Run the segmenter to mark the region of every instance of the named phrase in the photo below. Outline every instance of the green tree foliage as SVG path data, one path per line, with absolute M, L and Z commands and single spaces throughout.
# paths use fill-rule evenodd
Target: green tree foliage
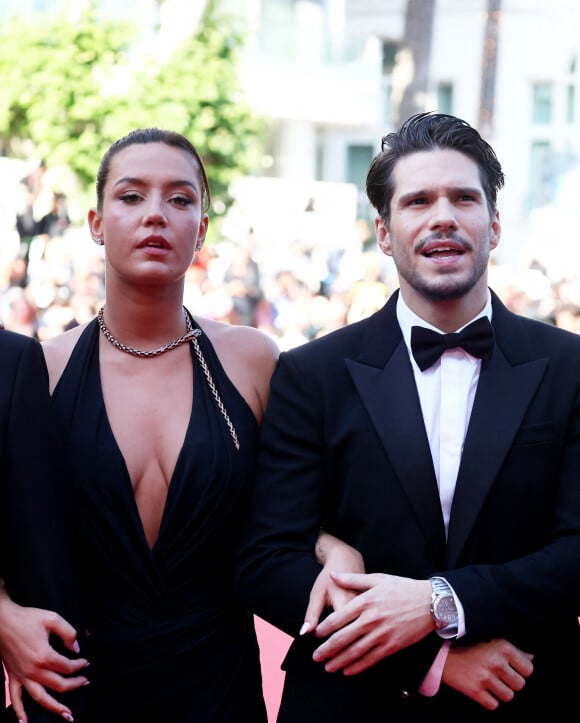
M 96 163 L 104 144 L 101 129 L 111 109 L 103 99 L 102 88 L 111 81 L 126 57 L 133 34 L 127 25 L 95 20 L 93 12 L 89 10 L 73 22 L 63 15 L 56 13 L 35 13 L 26 18 L 18 16 L 0 27 L 0 108 L 0 138 L 4 155 L 22 156 L 31 152 L 44 158 L 50 164 L 67 164 L 77 174 L 81 187 L 91 183 L 94 178 Z
M 218 208 L 228 206 L 227 189 L 233 175 L 249 171 L 256 157 L 261 124 L 252 114 L 241 96 L 236 67 L 242 39 L 227 18 L 220 14 L 217 1 L 211 0 L 194 36 L 187 39 L 160 60 L 158 51 L 146 56 L 140 53 L 136 29 L 127 23 L 100 17 L 94 4 L 74 19 L 56 12 L 35 13 L 30 17 L 16 17 L 0 26 L 0 153 L 15 156 L 34 155 L 44 158 L 48 164 L 66 164 L 74 171 L 84 192 L 92 189 L 100 157 L 111 142 L 133 128 L 155 125 L 182 132 L 195 144 L 205 161 L 211 186 Z
M 256 163 L 262 124 L 253 114 L 242 95 L 236 71 L 239 52 L 242 46 L 242 37 L 228 18 L 220 13 L 218 2 L 209 2 L 204 18 L 195 35 L 182 42 L 165 62 L 152 60 L 145 62 L 123 100 L 127 126 L 134 125 L 136 106 L 140 124 L 168 127 L 179 131 L 188 137 L 200 152 L 206 165 L 213 196 L 227 206 L 227 189 L 234 173 L 250 170 Z

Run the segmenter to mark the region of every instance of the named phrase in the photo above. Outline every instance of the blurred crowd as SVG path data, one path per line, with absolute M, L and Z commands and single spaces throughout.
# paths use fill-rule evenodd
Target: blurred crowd
M 253 228 L 242 228 L 237 237 L 205 245 L 187 273 L 185 303 L 192 313 L 239 324 L 255 326 L 269 333 L 284 351 L 344 325 L 365 317 L 381 307 L 397 285 L 394 264 L 377 250 L 372 229 L 366 221 L 360 220 L 354 224 L 351 241 L 344 247 L 334 250 L 329 244 L 298 238 L 290 243 L 255 239 Z M 44 170 L 42 162 L 33 175 L 20 180 L 22 199 L 12 234 L 7 233 L 0 250 L 0 320 L 6 328 L 45 340 L 93 317 L 104 302 L 104 250 L 92 243 L 86 224 L 72 224 L 69 218 L 66 195 L 52 191 L 45 197 L 43 213 L 31 213 L 31 206 L 38 208 L 39 184 Z M 554 275 L 547 264 L 532 255 L 517 265 L 492 264 L 489 273 L 490 285 L 510 308 L 516 312 L 580 333 L 580 282 L 576 276 Z

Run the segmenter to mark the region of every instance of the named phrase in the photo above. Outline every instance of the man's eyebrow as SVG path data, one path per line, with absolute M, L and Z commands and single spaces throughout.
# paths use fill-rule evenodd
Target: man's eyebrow
M 417 189 L 417 190 L 403 194 L 399 198 L 398 202 L 403 204 L 416 198 L 422 196 L 429 195 L 429 191 L 426 189 Z
M 404 204 L 418 197 L 433 195 L 433 189 L 423 188 L 403 194 L 399 198 L 399 203 Z M 465 187 L 461 186 L 455 187 L 454 186 L 447 189 L 447 190 L 456 195 L 466 194 L 474 196 L 478 198 L 482 198 L 483 194 L 482 190 L 474 187 Z
M 457 194 L 463 194 L 470 195 L 474 196 L 478 198 L 482 198 L 484 194 L 480 188 L 472 187 L 465 187 L 461 186 L 459 187 L 452 187 L 451 191 Z

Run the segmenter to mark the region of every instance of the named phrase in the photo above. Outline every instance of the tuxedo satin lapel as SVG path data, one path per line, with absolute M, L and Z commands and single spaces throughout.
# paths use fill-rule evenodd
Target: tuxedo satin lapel
M 443 521 L 435 475 L 427 437 L 425 430 L 415 383 L 407 349 L 401 338 L 383 369 L 353 360 L 345 360 L 363 403 L 379 436 L 394 470 L 408 497 L 436 559 L 443 560 L 445 542 Z M 377 459 L 375 464 L 380 465 L 385 462 Z
M 511 446 L 526 411 L 547 367 L 548 359 L 541 359 L 513 366 L 509 363 L 496 344 L 492 360 L 482 363 L 481 372 L 465 442 L 452 507 L 448 534 L 446 566 L 452 567 L 456 565 L 460 554 L 485 499 Z

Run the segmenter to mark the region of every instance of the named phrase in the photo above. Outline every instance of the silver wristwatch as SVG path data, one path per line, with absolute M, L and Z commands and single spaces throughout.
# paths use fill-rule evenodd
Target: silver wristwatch
M 437 634 L 441 637 L 446 639 L 451 638 L 456 636 L 458 631 L 458 613 L 451 587 L 444 578 L 436 577 L 431 577 L 432 592 L 430 612 L 436 628 Z

